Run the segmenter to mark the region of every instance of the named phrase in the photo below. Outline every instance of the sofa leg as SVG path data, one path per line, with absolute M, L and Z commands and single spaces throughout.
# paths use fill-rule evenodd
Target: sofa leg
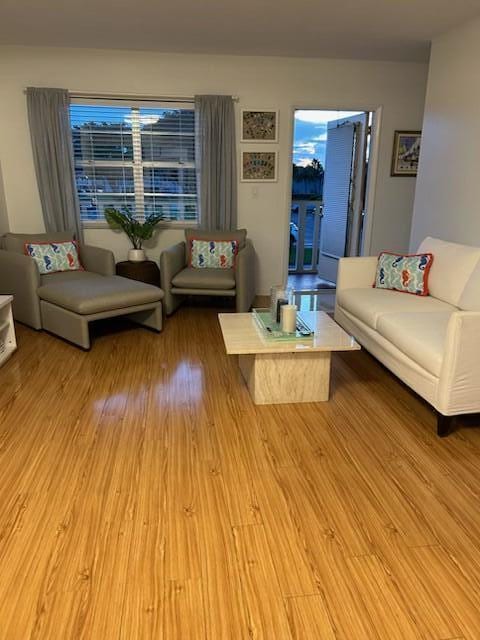
M 451 431 L 453 426 L 454 420 L 454 416 L 446 416 L 440 413 L 437 413 L 437 436 L 442 437 L 448 436 Z
M 160 302 L 155 308 L 129 314 L 126 315 L 129 319 L 136 323 L 147 327 L 159 332 L 162 330 L 162 306 Z

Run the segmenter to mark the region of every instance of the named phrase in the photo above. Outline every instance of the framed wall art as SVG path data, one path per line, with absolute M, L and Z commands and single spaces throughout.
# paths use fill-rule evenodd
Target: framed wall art
M 261 142 L 278 143 L 278 110 L 248 109 L 241 109 L 241 142 Z
M 241 182 L 277 182 L 277 151 L 243 151 L 241 155 Z
M 417 176 L 418 168 L 421 140 L 421 131 L 395 131 L 391 170 L 391 176 Z

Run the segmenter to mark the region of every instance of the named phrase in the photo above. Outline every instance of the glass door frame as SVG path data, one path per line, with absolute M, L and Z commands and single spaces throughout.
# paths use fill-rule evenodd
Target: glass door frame
M 359 255 L 371 255 L 371 251 L 375 206 L 375 200 L 377 184 L 381 133 L 383 129 L 383 106 L 373 103 L 362 104 L 352 107 L 350 102 L 346 105 L 340 104 L 332 107 L 331 103 L 322 103 L 317 101 L 313 104 L 298 103 L 291 106 L 290 111 L 290 122 L 289 169 L 288 178 L 285 183 L 285 227 L 283 261 L 283 272 L 286 281 L 289 271 L 290 235 L 290 228 L 292 195 L 291 197 L 293 174 L 293 149 L 295 133 L 294 121 L 296 110 L 316 110 L 347 111 L 354 110 L 360 112 L 372 112 L 373 118 L 371 136 L 368 178 L 366 186 L 366 195 L 365 212 L 362 230 Z
M 323 203 L 318 200 L 292 200 L 291 204 L 290 223 L 293 209 L 298 206 L 297 231 L 297 235 L 295 245 L 295 257 L 293 266 L 290 262 L 291 243 L 289 241 L 289 255 L 288 274 L 311 274 L 316 273 L 320 246 L 321 221 L 323 214 Z M 311 256 L 310 266 L 305 265 L 305 248 L 307 217 L 311 211 L 314 217 L 313 222 Z M 290 233 L 292 234 L 291 224 L 290 226 Z

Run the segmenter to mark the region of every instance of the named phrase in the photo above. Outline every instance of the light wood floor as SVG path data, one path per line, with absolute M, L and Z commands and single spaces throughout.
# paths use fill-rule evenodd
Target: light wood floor
M 97 338 L 88 354 L 48 335 L 18 327 L 19 350 L 0 373 L 0 640 L 149 640 L 230 640 L 256 638 L 271 640 L 386 640 L 480 638 L 480 425 L 464 424 L 450 438 L 437 439 L 432 411 L 364 352 L 334 356 L 332 397 L 329 403 L 254 407 L 242 382 L 235 360 L 225 356 L 214 309 L 182 308 L 159 335 L 137 327 Z

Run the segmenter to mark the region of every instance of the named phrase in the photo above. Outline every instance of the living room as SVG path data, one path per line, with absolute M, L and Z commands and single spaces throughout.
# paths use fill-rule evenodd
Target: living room
M 480 224 L 476 209 L 478 157 L 476 150 L 480 20 L 477 2 L 422 2 L 402 7 L 372 0 L 363 17 L 346 2 L 313 7 L 234 5 L 180 6 L 160 25 L 160 7 L 145 1 L 132 16 L 114 14 L 106 1 L 95 5 L 96 24 L 85 10 L 46 0 L 37 7 L 21 0 L 1 7 L 0 48 L 0 285 L 8 358 L 0 369 L 1 519 L 0 637 L 14 640 L 28 638 L 432 638 L 437 640 L 480 638 L 480 579 L 478 514 L 480 381 L 478 328 L 480 305 Z M 56 298 L 41 292 L 59 273 L 37 273 L 33 254 L 43 242 L 63 243 L 67 227 L 53 227 L 44 196 L 50 177 L 66 173 L 37 161 L 43 127 L 32 127 L 33 95 L 47 88 L 62 89 L 70 105 L 147 110 L 191 110 L 198 122 L 201 98 L 221 96 L 228 105 L 232 176 L 230 197 L 232 218 L 207 220 L 204 187 L 193 222 L 163 216 L 142 246 L 157 282 L 153 286 L 130 278 L 146 264 L 129 260 L 129 236 L 108 223 L 100 207 L 92 219 L 79 218 L 78 257 L 89 277 L 106 283 L 93 303 L 85 298 L 72 308 L 68 281 Z M 311 333 L 278 342 L 252 324 L 250 311 L 287 296 L 294 115 L 296 109 L 353 109 L 376 114 L 371 136 L 362 248 L 340 258 L 335 314 L 322 312 L 322 294 L 314 295 L 316 310 L 298 318 L 315 318 Z M 178 269 L 192 270 L 194 242 L 234 242 L 231 268 L 239 270 L 226 291 L 211 282 L 200 291 L 172 282 Z M 391 163 L 396 132 L 422 132 L 419 170 L 395 175 Z M 390 291 L 379 269 L 395 269 L 389 254 L 399 254 L 415 272 L 415 290 Z M 274 114 L 275 135 L 262 140 L 244 135 L 245 113 Z M 271 179 L 248 178 L 245 156 L 270 154 L 276 164 Z M 206 184 L 196 148 L 195 162 L 178 170 L 196 172 L 197 185 Z M 394 303 L 396 314 L 376 308 L 378 294 Z M 135 149 L 121 157 L 123 176 L 135 162 Z M 161 137 L 145 118 L 141 137 Z M 20 277 L 27 260 L 30 298 Z M 128 203 L 146 197 L 136 184 Z M 279 304 L 277 321 L 292 311 Z M 199 147 L 197 128 L 186 134 Z M 134 125 L 122 116 L 128 137 Z M 163 168 L 145 160 L 143 170 Z M 87 175 L 93 161 L 81 159 Z M 98 190 L 96 201 L 111 201 Z M 35 245 L 28 257 L 24 245 Z

